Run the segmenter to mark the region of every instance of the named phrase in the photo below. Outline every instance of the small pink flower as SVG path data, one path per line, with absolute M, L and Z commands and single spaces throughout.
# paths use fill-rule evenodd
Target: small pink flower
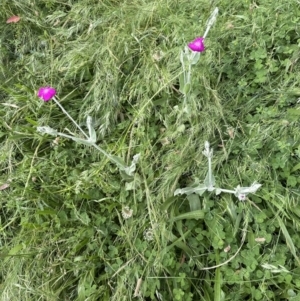
M 246 194 L 242 193 L 239 193 L 241 194 L 237 194 L 239 195 L 237 196 L 240 201 L 245 201 L 246 199 Z
M 42 99 L 46 102 L 52 99 L 56 94 L 56 90 L 54 88 L 50 87 L 41 87 L 38 92 L 38 97 Z
M 197 37 L 195 40 L 188 44 L 188 46 L 192 51 L 199 52 L 203 52 L 205 50 L 204 39 L 203 37 Z

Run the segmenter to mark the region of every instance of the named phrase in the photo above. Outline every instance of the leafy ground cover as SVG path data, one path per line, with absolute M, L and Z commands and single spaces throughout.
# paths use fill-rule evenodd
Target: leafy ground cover
M 300 166 L 299 102 L 300 98 L 299 35 L 300 8 L 299 1 L 273 1 L 135 0 L 113 1 L 2 0 L 0 14 L 0 114 L 1 118 L 0 145 L 1 256 L 0 281 L 1 300 L 94 300 L 186 300 L 300 300 L 299 238 L 300 214 L 299 202 Z M 72 140 L 40 134 L 37 126 L 48 126 L 66 134 L 82 135 L 53 101 L 43 102 L 37 96 L 38 88 L 49 85 L 56 88 L 59 102 L 84 129 L 87 116 L 93 117 L 98 146 L 130 165 L 134 155 L 141 154 L 133 177 L 127 179 L 109 159 L 90 146 L 79 144 Z M 205 49 L 192 71 L 191 91 L 188 100 L 189 114 L 183 111 L 183 95 L 180 91 L 180 53 L 189 42 L 204 33 L 206 22 L 214 8 L 219 7 L 219 14 L 205 41 Z M 217 194 L 207 191 L 200 195 L 173 194 L 177 189 L 195 186 L 205 178 L 207 171 L 207 158 L 202 153 L 206 140 L 214 150 L 212 167 L 217 185 L 231 190 L 238 186 L 249 187 L 254 181 L 262 184 L 261 188 L 242 202 L 233 194 Z M 6 23 L 10 16 L 20 16 L 19 20 Z M 193 201 L 198 202 L 197 210 L 190 205 Z

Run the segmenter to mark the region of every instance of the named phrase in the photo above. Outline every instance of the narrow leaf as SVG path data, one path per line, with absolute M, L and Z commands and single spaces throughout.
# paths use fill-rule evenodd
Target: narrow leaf
M 184 86 L 183 90 L 183 94 L 186 95 L 190 92 L 191 88 L 191 84 L 190 83 L 186 83 Z
M 172 233 L 171 232 L 167 234 L 168 237 L 171 242 L 172 240 L 172 244 L 168 245 L 163 251 L 167 253 L 175 246 L 176 246 L 184 251 L 188 254 L 191 255 L 191 249 L 181 240 L 185 240 L 186 236 L 187 236 L 190 234 L 191 230 L 189 230 L 185 232 L 184 235 L 179 238 L 178 238 Z
M 170 220 L 174 221 L 184 219 L 194 219 L 198 220 L 199 219 L 203 219 L 205 214 L 203 210 L 195 210 L 197 211 L 187 212 L 189 213 L 184 213 L 180 215 L 176 216 Z
M 184 93 L 185 80 L 183 79 L 185 79 L 185 75 L 183 72 L 179 77 L 179 91 L 182 93 Z
M 282 232 L 285 238 L 287 246 L 288 246 L 292 254 L 296 260 L 299 265 L 300 265 L 300 261 L 296 254 L 296 249 L 291 238 L 287 229 L 284 223 L 280 217 L 278 215 L 277 217 L 278 221 Z
M 175 202 L 176 198 L 175 199 L 172 195 L 172 197 L 169 197 L 162 205 L 160 210 L 163 211 L 167 210 L 169 207 L 171 205 Z
M 221 293 L 222 279 L 220 267 L 218 267 L 215 272 L 215 276 L 214 291 L 214 301 L 221 301 Z M 217 249 L 216 254 L 216 264 L 218 265 L 220 263 L 219 260 L 219 254 Z
M 90 116 L 88 116 L 86 122 L 88 128 L 89 134 L 89 138 L 91 142 L 95 143 L 96 141 L 96 133 L 92 123 L 92 117 Z
M 174 196 L 184 194 L 189 195 L 193 193 L 197 193 L 197 194 L 201 195 L 207 190 L 207 186 L 203 184 L 200 184 L 194 187 L 187 187 L 180 189 L 176 189 L 174 193 Z

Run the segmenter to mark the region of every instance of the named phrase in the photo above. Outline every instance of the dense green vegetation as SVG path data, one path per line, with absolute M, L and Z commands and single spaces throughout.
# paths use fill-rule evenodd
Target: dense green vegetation
M 299 128 L 300 106 L 300 2 L 296 0 L 261 1 L 221 0 L 217 1 L 199 0 L 65 0 L 2 0 L 0 14 L 0 167 L 1 236 L 0 245 L 0 299 L 4 301 L 65 301 L 145 300 L 176 301 L 300 300 L 299 232 L 300 222 L 300 135 Z M 66 134 L 82 135 L 53 101 L 44 102 L 36 96 L 40 86 L 56 87 L 58 101 L 84 129 L 87 116 L 92 116 L 97 135 L 97 145 L 130 165 L 134 155 L 139 153 L 140 157 L 133 177 L 125 177 L 113 163 L 93 147 L 38 132 L 37 126 L 48 126 Z M 217 194 L 207 191 L 200 196 L 174 195 L 175 190 L 203 181 L 207 172 L 207 159 L 202 153 L 205 141 L 209 141 L 214 151 L 212 166 L 217 186 L 231 190 L 240 185 L 246 187 L 256 181 L 263 186 L 242 203 L 234 194 Z M 180 82 L 181 70 L 180 53 L 191 40 L 204 34 L 207 20 L 215 7 L 219 7 L 219 14 L 205 41 L 205 50 L 192 70 L 191 92 L 187 100 L 189 113 L 184 112 Z M 13 14 L 21 17 L 17 23 L 5 23 Z M 197 211 L 191 211 L 191 198 L 199 202 Z

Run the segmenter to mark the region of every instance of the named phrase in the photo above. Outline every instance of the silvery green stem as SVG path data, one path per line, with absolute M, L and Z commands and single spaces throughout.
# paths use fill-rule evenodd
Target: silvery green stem
M 209 183 L 209 187 L 212 187 L 213 185 L 212 173 L 211 162 L 211 157 L 208 157 L 208 175 Z
M 187 81 L 186 80 L 185 64 L 184 60 L 186 56 L 186 48 L 185 51 L 181 51 L 180 56 L 180 60 L 182 65 L 183 71 L 184 84 L 186 84 Z
M 98 150 L 103 154 L 110 160 L 116 164 L 117 166 L 122 168 L 122 170 L 124 170 L 128 167 L 127 166 L 122 164 L 122 163 L 118 161 L 112 156 L 105 151 L 100 147 L 94 143 L 91 143 L 91 146 L 95 147 Z
M 215 22 L 218 14 L 218 9 L 217 6 L 211 15 L 207 23 L 207 27 L 203 37 L 205 39 L 210 29 Z
M 219 188 L 218 189 L 219 192 L 223 192 L 235 194 L 236 192 L 233 190 L 231 190 Z
M 191 63 L 189 62 L 187 74 L 187 79 L 186 84 L 189 83 L 187 84 L 191 84 Z M 191 87 L 190 87 L 188 92 L 186 92 L 188 93 L 184 95 L 185 102 L 185 106 L 187 106 L 187 104 L 186 100 L 190 91 Z
M 214 190 L 215 180 L 212 171 L 212 161 L 211 161 L 213 154 L 213 149 L 210 149 L 210 145 L 208 141 L 206 141 L 205 144 L 205 148 L 203 152 L 201 153 L 207 157 L 208 161 L 208 172 L 204 182 L 206 184 L 208 191 L 212 191 Z
M 189 63 L 187 75 L 187 79 L 186 83 L 191 83 L 191 64 L 189 60 Z
M 84 135 L 88 140 L 90 138 L 87 135 L 82 129 L 76 122 L 69 114 L 62 106 L 59 102 L 54 96 L 53 99 L 55 102 L 67 116 L 75 125 Z
M 93 139 L 94 140 L 92 136 L 93 136 L 92 132 L 89 126 L 91 126 L 91 119 L 89 116 L 87 121 L 91 137 L 88 137 L 88 136 L 77 123 L 62 106 L 56 98 L 54 97 L 53 99 L 55 102 L 61 109 L 66 115 L 76 126 L 83 134 L 86 138 L 88 140 L 84 141 L 82 140 L 84 139 L 77 138 L 67 135 L 66 135 L 62 133 L 58 133 L 62 136 L 66 136 L 64 137 L 70 138 L 79 142 L 86 142 L 90 145 L 94 147 L 103 154 L 111 161 L 117 165 L 117 166 L 123 170 L 126 170 L 127 166 L 123 164 L 117 160 L 112 156 L 105 151 L 100 147 L 93 141 L 90 139 Z

